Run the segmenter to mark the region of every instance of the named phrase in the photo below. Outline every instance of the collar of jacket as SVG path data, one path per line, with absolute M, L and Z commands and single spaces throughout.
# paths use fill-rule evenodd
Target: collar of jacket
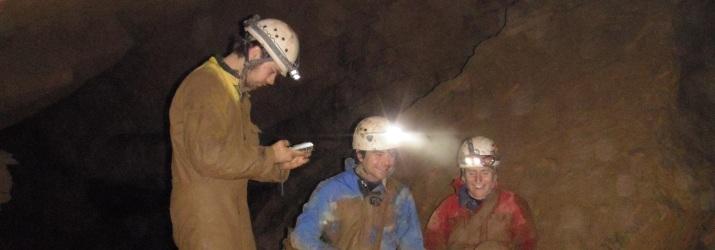
M 500 191 L 498 186 L 493 189 L 491 193 L 488 194 L 485 198 L 481 200 L 477 200 L 473 198 L 469 195 L 466 187 L 460 176 L 458 176 L 453 179 L 452 184 L 459 201 L 460 206 L 473 212 L 475 212 L 483 203 L 489 199 L 492 199 L 497 196 Z M 470 199 L 475 201 L 470 203 Z M 469 207 L 475 207 L 473 209 Z M 473 204 L 466 204 L 471 203 Z
M 360 164 L 355 167 L 355 173 L 359 179 L 365 182 L 365 183 L 369 183 L 368 181 L 363 178 L 363 176 L 367 175 L 367 174 L 362 164 Z M 371 190 L 369 191 L 373 191 L 376 189 L 384 189 L 386 185 L 386 182 L 387 178 L 381 180 L 377 186 L 376 186 Z M 383 185 L 378 185 L 381 184 Z
M 236 78 L 236 83 L 234 83 L 234 86 L 238 93 L 240 97 L 243 97 L 244 95 L 248 96 L 248 92 L 241 89 L 242 85 L 240 74 L 237 70 L 235 70 L 225 63 L 223 57 L 219 55 L 215 55 L 213 56 L 218 64 L 223 70 Z
M 370 182 L 364 179 L 362 176 L 366 175 L 363 165 L 358 165 L 354 170 L 357 177 L 357 183 L 358 187 L 363 197 L 367 199 L 369 203 L 373 206 L 380 206 L 380 205 L 384 199 L 384 194 L 386 191 L 385 180 L 380 181 L 376 182 Z
M 458 193 L 458 197 L 460 206 L 469 210 L 475 213 L 480 206 L 483 200 L 478 200 L 471 197 L 468 193 L 466 186 L 462 186 L 459 190 Z

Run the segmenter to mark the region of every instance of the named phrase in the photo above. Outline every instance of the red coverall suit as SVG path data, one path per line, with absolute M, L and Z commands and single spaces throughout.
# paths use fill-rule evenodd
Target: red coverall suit
M 459 177 L 453 182 L 456 192 L 445 199 L 432 214 L 429 221 L 424 235 L 426 249 L 535 249 L 537 240 L 531 213 L 527 203 L 513 192 L 502 190 L 497 188 L 482 201 L 474 212 L 461 204 L 460 193 L 464 185 Z

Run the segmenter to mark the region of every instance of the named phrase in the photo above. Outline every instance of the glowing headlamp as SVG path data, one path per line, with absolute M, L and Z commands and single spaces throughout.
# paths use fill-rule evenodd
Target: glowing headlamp
M 461 163 L 465 166 L 491 167 L 495 166 L 495 164 L 497 160 L 496 156 L 490 155 L 468 155 L 463 158 Z
M 294 69 L 290 71 L 289 74 L 292 79 L 297 81 L 298 80 L 302 77 L 301 76 L 298 70 L 296 69 Z
M 465 160 L 465 164 L 470 166 L 481 165 L 481 162 L 479 158 L 477 157 L 466 157 Z
M 387 127 L 385 131 L 382 135 L 385 140 L 389 143 L 394 145 L 407 146 L 406 144 L 413 146 L 418 146 L 422 143 L 418 134 L 404 131 L 399 125 L 395 124 L 391 124 L 391 125 Z
M 398 126 L 393 123 L 382 130 L 366 134 L 368 137 L 372 137 L 379 138 L 378 141 L 380 141 L 386 145 L 390 145 L 396 147 L 401 145 L 408 137 L 406 133 Z
M 384 138 L 392 144 L 400 144 L 404 139 L 404 133 L 401 128 L 395 125 L 390 125 L 387 129 L 385 133 L 383 134 Z

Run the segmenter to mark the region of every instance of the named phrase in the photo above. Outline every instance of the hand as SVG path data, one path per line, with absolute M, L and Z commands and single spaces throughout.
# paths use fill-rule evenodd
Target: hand
M 308 162 L 309 162 L 309 156 L 299 156 L 288 162 L 280 163 L 279 166 L 282 170 L 291 170 L 301 166 Z
M 296 168 L 308 162 L 311 152 L 301 151 L 295 151 L 289 148 L 290 143 L 286 140 L 280 140 L 271 146 L 275 154 L 275 162 L 279 165 L 281 169 L 288 170 Z

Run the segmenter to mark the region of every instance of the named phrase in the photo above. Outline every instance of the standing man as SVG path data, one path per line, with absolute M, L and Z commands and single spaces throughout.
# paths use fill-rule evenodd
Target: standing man
M 497 189 L 497 175 L 496 168 L 499 164 L 496 146 L 492 140 L 485 137 L 477 136 L 465 140 L 460 149 L 458 156 L 461 178 L 455 179 L 454 185 L 456 192 L 445 199 L 433 213 L 427 225 L 425 236 L 427 249 L 536 249 L 536 235 L 528 204 L 514 193 L 506 190 Z
M 273 85 L 277 74 L 290 74 L 293 79 L 299 79 L 296 62 L 299 46 L 297 35 L 286 23 L 275 19 L 259 20 L 258 15 L 244 22 L 245 34 L 225 57 L 213 56 L 186 77 L 177 90 L 170 107 L 170 117 L 172 149 L 172 187 L 170 208 L 174 240 L 180 249 L 256 249 L 247 202 L 247 180 L 271 182 L 281 182 L 286 180 L 290 170 L 308 162 L 309 153 L 294 151 L 288 148 L 288 141 L 281 140 L 270 146 L 259 146 L 258 129 L 250 119 L 251 104 L 249 98 L 249 92 L 264 86 Z
M 303 213 L 298 217 L 295 229 L 290 236 L 285 248 L 311 249 L 423 249 L 423 239 L 413 198 L 409 189 L 391 176 L 396 159 L 399 142 L 399 132 L 385 117 L 369 117 L 362 120 L 356 127 L 353 138 L 353 146 L 359 163 L 355 168 L 353 159 L 347 159 L 345 171 L 320 183 L 303 209 Z

